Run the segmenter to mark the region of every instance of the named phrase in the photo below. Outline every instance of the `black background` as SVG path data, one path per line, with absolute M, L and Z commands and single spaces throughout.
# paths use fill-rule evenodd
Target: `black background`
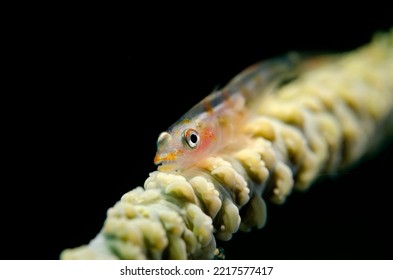
M 157 136 L 191 107 L 218 86 L 223 85 L 231 78 L 252 63 L 290 51 L 346 51 L 367 43 L 375 31 L 386 30 L 393 25 L 389 9 L 344 12 L 338 7 L 322 14 L 320 9 L 292 13 L 285 17 L 282 11 L 247 7 L 229 14 L 222 11 L 198 13 L 194 17 L 179 12 L 176 17 L 163 13 L 158 16 L 150 14 L 135 20 L 115 24 L 104 15 L 100 16 L 101 21 L 89 20 L 80 24 L 67 17 L 61 24 L 53 26 L 47 20 L 33 26 L 22 25 L 15 48 L 9 55 L 15 62 L 10 72 L 12 88 L 9 92 L 9 98 L 2 104 L 8 112 L 4 118 L 4 150 L 6 165 L 3 169 L 1 234 L 3 243 L 0 255 L 1 259 L 58 259 L 62 249 L 87 244 L 101 229 L 108 208 L 120 199 L 121 195 L 144 182 L 150 172 L 156 170 L 153 161 Z M 247 233 L 237 233 L 231 241 L 220 243 L 229 259 L 392 259 L 391 218 L 393 213 L 391 176 L 392 148 L 387 148 L 378 156 L 363 163 L 349 172 L 338 174 L 334 178 L 325 176 L 306 193 L 294 193 L 283 206 L 268 205 L 268 222 L 264 228 Z M 129 17 L 134 19 L 138 12 L 130 12 Z

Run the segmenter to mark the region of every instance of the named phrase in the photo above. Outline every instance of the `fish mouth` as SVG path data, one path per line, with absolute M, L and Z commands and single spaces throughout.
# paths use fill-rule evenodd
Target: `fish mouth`
M 175 160 L 164 160 L 163 158 L 155 156 L 157 157 L 154 158 L 154 162 L 157 166 L 157 170 L 163 172 L 168 172 L 176 170 Z
M 175 172 L 177 171 L 179 166 L 177 165 L 178 156 L 182 154 L 182 152 L 178 150 L 176 150 L 171 152 L 165 153 L 157 153 L 154 159 L 154 163 L 158 166 L 157 169 L 158 171 L 167 172 Z
M 177 159 L 177 156 L 181 153 L 178 151 L 172 151 L 174 152 L 164 153 L 157 153 L 154 159 L 154 163 L 157 165 L 161 165 L 165 164 L 172 163 Z

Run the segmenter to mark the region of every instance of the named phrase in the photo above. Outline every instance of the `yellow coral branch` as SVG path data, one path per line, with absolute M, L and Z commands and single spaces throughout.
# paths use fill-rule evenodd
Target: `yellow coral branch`
M 305 190 L 315 181 L 320 172 L 332 172 L 350 165 L 372 150 L 382 137 L 376 137 L 391 118 L 393 106 L 393 33 L 380 35 L 369 45 L 344 55 L 336 61 L 306 73 L 296 80 L 280 88 L 273 94 L 263 99 L 258 106 L 258 115 L 245 123 L 242 130 L 248 137 L 244 148 L 220 156 L 210 157 L 180 174 L 173 174 L 155 171 L 146 180 L 143 188 L 139 187 L 127 193 L 109 210 L 102 231 L 87 245 L 78 248 L 63 250 L 61 259 L 211 259 L 217 254 L 216 239 L 229 240 L 239 230 L 248 231 L 254 227 L 260 228 L 264 226 L 266 218 L 265 198 L 279 204 L 283 203 L 294 188 Z

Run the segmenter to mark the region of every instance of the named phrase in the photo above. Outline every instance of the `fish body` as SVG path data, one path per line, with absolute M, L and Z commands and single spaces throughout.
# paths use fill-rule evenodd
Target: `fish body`
M 181 171 L 194 165 L 203 158 L 219 154 L 228 149 L 239 148 L 244 142 L 240 129 L 242 123 L 247 119 L 253 116 L 253 105 L 256 101 L 272 92 L 277 87 L 296 77 L 302 72 L 320 65 L 320 61 L 325 61 L 326 56 L 308 57 L 302 56 L 296 53 L 290 53 L 283 56 L 258 63 L 247 68 L 237 75 L 223 88 L 213 92 L 193 107 L 166 131 L 160 134 L 157 141 L 157 151 L 154 161 L 160 171 Z

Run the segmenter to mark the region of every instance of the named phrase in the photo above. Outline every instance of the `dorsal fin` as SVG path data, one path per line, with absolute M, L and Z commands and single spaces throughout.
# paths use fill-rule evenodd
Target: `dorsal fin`
M 217 89 L 189 110 L 186 114 L 182 116 L 181 120 L 194 118 L 193 117 L 210 110 L 212 111 L 226 100 L 230 99 L 239 94 L 245 97 L 246 102 L 258 97 L 262 94 L 267 94 L 274 89 L 287 83 L 293 80 L 304 71 L 314 67 L 319 64 L 319 56 L 302 55 L 292 52 L 282 56 L 257 63 L 247 68 L 241 72 L 231 80 L 221 89 Z

